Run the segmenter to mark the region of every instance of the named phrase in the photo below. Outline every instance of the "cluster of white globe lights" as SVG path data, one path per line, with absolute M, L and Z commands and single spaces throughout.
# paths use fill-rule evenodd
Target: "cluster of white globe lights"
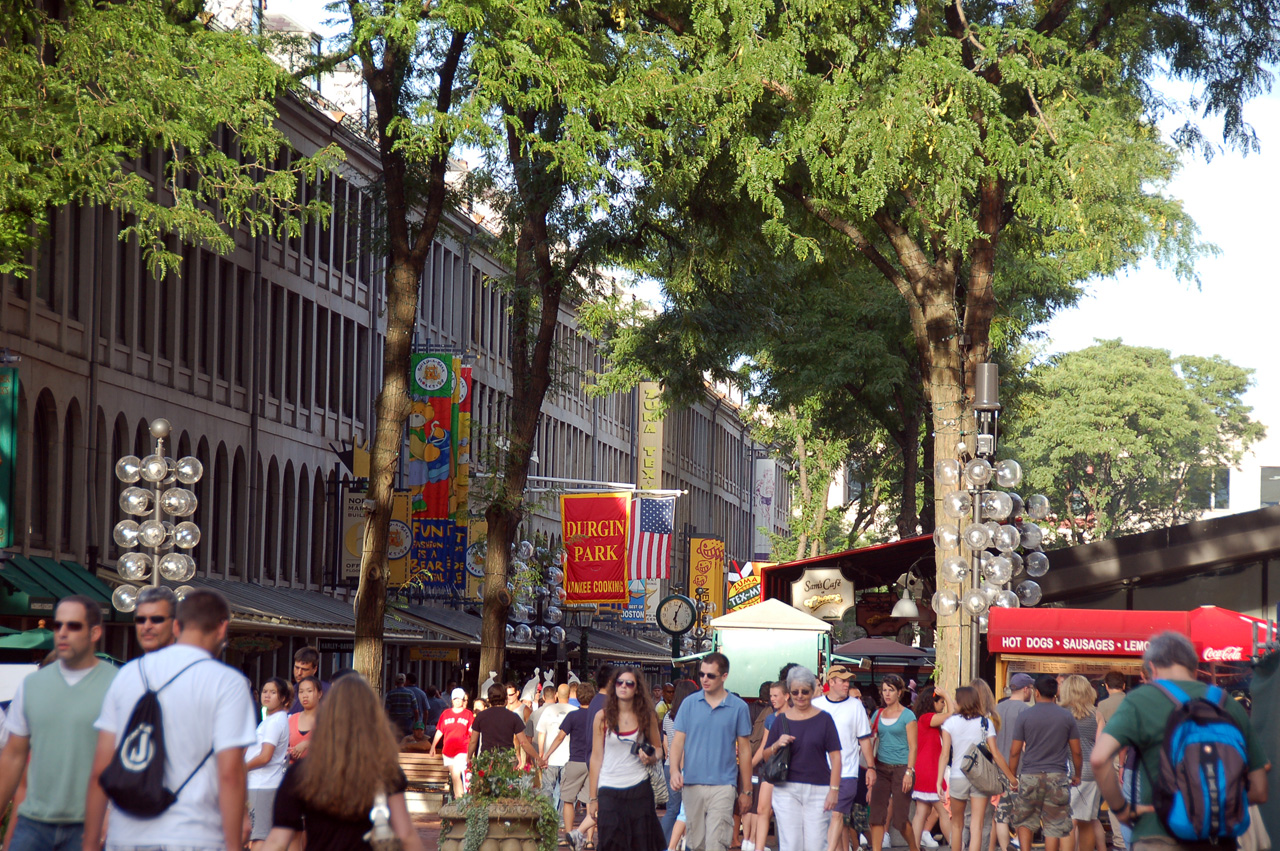
M 185 519 L 193 515 L 197 507 L 197 496 L 185 486 L 195 484 L 203 476 L 203 465 L 196 457 L 186 456 L 176 460 L 164 455 L 165 441 L 172 429 L 168 420 L 160 418 L 150 422 L 149 431 L 156 441 L 153 453 L 142 458 L 128 454 L 117 461 L 115 471 L 117 478 L 127 485 L 119 496 L 120 509 L 133 518 L 120 521 L 113 529 L 113 540 L 123 551 L 141 547 L 152 552 L 132 551 L 123 553 L 117 561 L 117 570 L 126 583 L 117 587 L 112 594 L 113 605 L 118 611 L 131 612 L 136 608 L 138 588 L 134 583 L 158 584 L 159 578 L 174 582 L 186 582 L 196 574 L 196 561 L 186 552 L 200 544 L 201 532 L 195 523 Z M 191 590 L 190 586 L 181 586 L 174 591 L 180 599 Z
M 954 459 L 941 460 L 934 466 L 937 486 L 952 487 L 964 485 L 968 488 L 951 491 L 942 499 L 942 511 L 951 522 L 938 525 L 934 532 L 935 545 L 943 551 L 954 550 L 962 543 L 978 558 L 980 583 L 961 594 L 949 588 L 941 588 L 932 596 L 932 607 L 939 616 L 949 616 L 961 609 L 984 624 L 990 606 L 1009 608 L 1037 605 L 1043 594 L 1037 578 L 1046 575 L 1050 561 L 1041 548 L 1044 534 L 1037 522 L 1049 518 L 1050 504 L 1047 497 L 1038 493 L 1024 500 L 1017 494 L 988 488 L 989 484 L 1012 490 L 1022 482 L 1022 470 L 1018 462 L 1008 458 L 993 464 L 980 456 L 964 464 Z M 971 576 L 971 561 L 964 556 L 954 555 L 944 559 L 938 575 L 947 583 L 962 586 Z M 1008 587 L 1025 572 L 1027 577 Z
M 565 613 L 556 603 L 564 603 L 568 595 L 563 586 L 564 573 L 561 568 L 553 566 L 548 570 L 545 585 L 541 581 L 541 577 L 532 575 L 535 569 L 528 561 L 535 556 L 536 550 L 533 544 L 526 540 L 514 545 L 512 551 L 514 558 L 512 569 L 520 581 L 517 586 L 521 589 L 514 604 L 510 608 L 508 615 L 510 622 L 505 626 L 507 639 L 518 644 L 528 644 L 531 640 L 546 641 L 553 645 L 558 645 L 566 639 L 566 632 L 560 624 Z M 556 600 L 543 611 L 541 624 L 531 626 L 530 622 L 537 619 L 536 599 L 550 600 L 553 596 Z

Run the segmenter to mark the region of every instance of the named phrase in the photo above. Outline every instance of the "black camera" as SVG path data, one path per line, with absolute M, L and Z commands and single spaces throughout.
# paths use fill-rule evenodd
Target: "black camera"
M 643 753 L 648 756 L 653 757 L 655 754 L 655 749 L 652 745 L 637 740 L 632 743 L 631 751 L 632 755 L 638 755 L 639 753 Z

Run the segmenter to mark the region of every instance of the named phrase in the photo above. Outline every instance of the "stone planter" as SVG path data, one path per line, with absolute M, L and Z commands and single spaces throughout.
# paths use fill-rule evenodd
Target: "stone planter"
M 488 823 L 484 838 L 477 851 L 538 851 L 538 838 L 537 823 L 540 813 L 536 807 L 516 799 L 492 801 L 488 806 Z M 451 801 L 442 807 L 439 813 L 442 823 L 439 839 L 439 851 L 465 851 L 465 841 L 467 820 L 464 812 L 458 801 Z

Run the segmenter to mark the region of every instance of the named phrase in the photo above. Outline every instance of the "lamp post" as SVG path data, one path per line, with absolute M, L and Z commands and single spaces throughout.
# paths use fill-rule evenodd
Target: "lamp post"
M 113 606 L 122 613 L 135 610 L 139 583 L 159 584 L 160 578 L 176 582 L 186 582 L 196 574 L 196 561 L 186 552 L 200 543 L 201 531 L 194 522 L 184 519 L 195 513 L 197 496 L 184 486 L 196 484 L 203 475 L 202 463 L 191 455 L 175 460 L 165 455 L 166 443 L 172 427 L 167 419 L 159 418 L 150 422 L 149 431 L 155 442 L 152 453 L 143 458 L 133 455 L 122 456 L 115 464 L 116 477 L 126 485 L 119 498 L 121 510 L 132 516 L 117 523 L 113 530 L 113 539 L 122 550 L 140 549 L 122 554 L 117 563 L 117 571 L 126 582 L 115 589 L 112 595 Z M 184 585 L 174 591 L 180 599 L 192 588 Z
M 590 679 L 589 656 L 589 633 L 596 612 L 594 606 L 585 606 L 583 607 L 576 607 L 569 610 L 574 625 L 578 627 L 581 633 L 580 646 L 580 664 L 583 671 L 583 676 Z
M 990 607 L 1035 606 L 1043 595 L 1037 579 L 1049 570 L 1049 560 L 1042 550 L 1043 530 L 1035 521 L 1047 519 L 1050 507 L 1047 497 L 1037 494 L 1024 501 L 1013 489 L 1022 482 L 1022 467 L 1012 458 L 992 462 L 998 447 L 998 365 L 986 362 L 978 365 L 973 406 L 976 425 L 972 449 L 963 441 L 957 445 L 957 459 L 940 459 L 935 465 L 935 480 L 943 486 L 961 486 L 943 499 L 943 512 L 949 521 L 935 526 L 934 545 L 944 553 L 962 549 L 968 554 L 946 556 L 941 565 L 940 578 L 960 589 L 941 588 L 933 594 L 932 607 L 939 616 L 949 616 L 962 609 L 969 622 L 969 642 L 960 641 L 962 682 L 979 676 L 980 636 Z M 963 664 L 968 655 L 968 670 Z

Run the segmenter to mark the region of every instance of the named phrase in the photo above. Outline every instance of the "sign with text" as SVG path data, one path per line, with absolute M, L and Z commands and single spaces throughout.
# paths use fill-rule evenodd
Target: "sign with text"
M 657 382 L 640 382 L 638 386 L 639 404 L 639 426 L 637 434 L 637 466 L 635 482 L 640 490 L 658 490 L 662 488 L 664 423 L 660 411 L 661 388 Z
M 708 618 L 713 618 L 725 613 L 725 543 L 719 537 L 695 535 L 690 536 L 689 577 L 690 590 L 696 600 L 698 588 L 707 588 L 707 599 L 711 607 Z
M 459 659 L 459 649 L 453 648 L 410 647 L 409 656 L 412 661 L 445 662 L 457 663 Z
M 19 381 L 18 371 L 14 368 L 0 368 L 0 548 L 13 545 L 13 494 L 17 448 Z
M 728 590 L 727 611 L 732 612 L 754 605 L 761 602 L 760 576 L 753 574 L 742 578 L 731 584 Z
M 413 518 L 414 529 L 409 570 L 405 578 L 397 583 L 397 576 L 393 571 L 391 585 L 407 584 L 425 591 L 430 596 L 447 596 L 456 591 L 461 592 L 464 587 L 463 575 L 468 527 L 448 519 L 433 519 Z
M 322 652 L 350 653 L 354 652 L 354 639 L 328 638 L 319 638 L 316 643 L 317 651 Z
M 851 580 L 843 576 L 839 568 L 807 569 L 801 578 L 791 583 L 792 593 L 791 605 L 816 617 L 831 620 L 841 618 L 846 610 L 855 604 L 854 586 Z
M 630 493 L 603 493 L 599 494 L 573 494 L 561 496 L 562 535 L 565 554 L 565 585 L 568 603 L 628 603 L 629 597 L 626 583 L 627 541 Z
M 347 491 L 343 500 L 342 580 L 354 584 L 359 581 L 367 516 L 365 512 L 364 503 L 367 497 L 367 491 Z M 413 540 L 413 532 L 409 519 L 409 493 L 398 493 L 393 496 L 392 513 L 387 543 L 387 561 L 391 585 L 403 585 L 410 572 L 410 553 Z
M 990 653 L 1024 652 L 1069 655 L 1141 656 L 1147 649 L 1148 640 L 1136 638 L 1116 638 L 1092 636 L 1001 635 L 990 638 Z M 1230 661 L 1239 661 L 1247 657 L 1244 647 L 1235 647 Z

